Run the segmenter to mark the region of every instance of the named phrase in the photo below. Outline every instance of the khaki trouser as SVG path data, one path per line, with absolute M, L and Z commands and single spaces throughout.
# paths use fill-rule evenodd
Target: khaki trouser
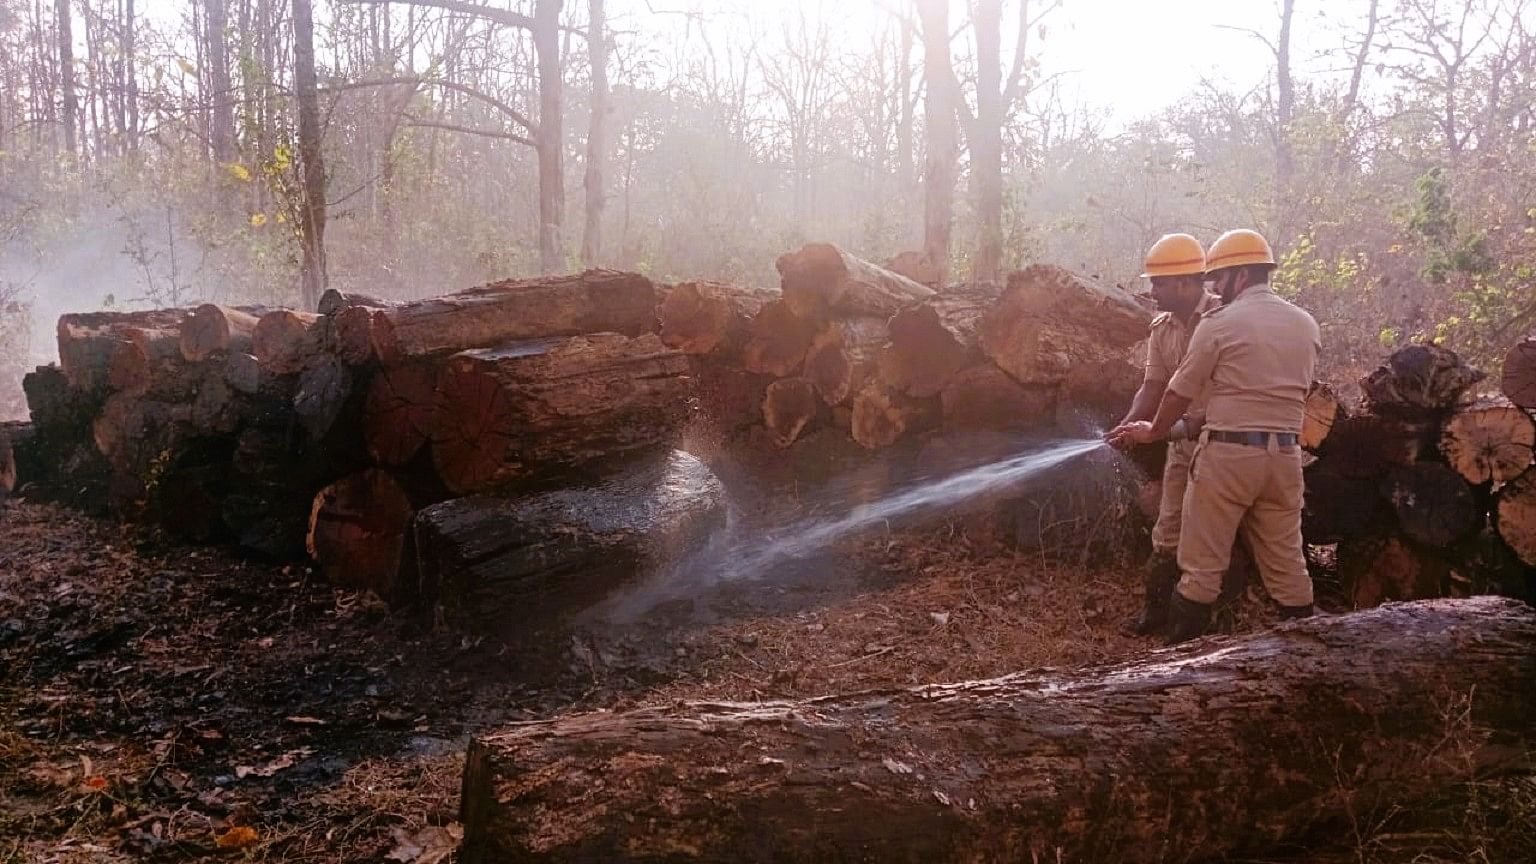
M 1272 440 L 1267 448 L 1224 442 L 1200 442 L 1194 453 L 1183 508 L 1178 557 L 1182 575 L 1177 591 L 1190 601 L 1213 604 L 1219 596 L 1237 532 L 1242 530 L 1269 595 L 1281 606 L 1301 606 L 1313 603 L 1312 583 L 1305 562 L 1300 529 L 1303 489 L 1300 447 L 1278 448 Z
M 1188 482 L 1190 465 L 1197 443 L 1191 440 L 1169 441 L 1161 488 L 1161 496 L 1158 515 L 1152 531 L 1152 543 L 1154 550 L 1171 554 L 1178 549 L 1181 528 L 1183 503 Z

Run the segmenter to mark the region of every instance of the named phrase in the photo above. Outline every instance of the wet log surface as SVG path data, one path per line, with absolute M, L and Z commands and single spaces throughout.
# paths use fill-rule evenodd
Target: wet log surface
M 780 274 L 784 300 L 792 312 L 802 319 L 818 322 L 841 316 L 876 316 L 888 318 L 907 305 L 933 296 L 933 290 L 912 280 L 854 256 L 832 244 L 811 243 L 794 252 L 781 255 L 775 263 Z
M 561 614 L 580 610 L 613 587 L 632 580 L 661 562 L 668 561 L 724 523 L 725 507 L 724 488 L 704 464 L 689 454 L 674 452 L 666 456 L 643 460 L 592 483 L 515 499 L 475 496 L 447 501 L 422 509 L 416 521 L 415 535 L 423 599 L 440 602 L 449 617 L 471 626 L 490 629 L 542 627 L 557 623 Z
M 691 355 L 717 354 L 728 357 L 736 357 L 750 335 L 752 319 L 765 304 L 777 298 L 779 291 L 719 282 L 684 282 L 673 287 L 660 307 L 660 333 L 663 343 Z
M 1380 814 L 1473 776 L 1516 767 L 1536 741 L 1529 719 L 1530 692 L 1536 685 L 1536 610 L 1505 598 L 1477 598 L 1396 605 L 1340 617 L 1317 618 L 1240 638 L 1200 641 L 1124 663 L 1069 673 L 1028 673 L 985 681 L 876 691 L 797 702 L 681 704 L 563 718 L 477 739 L 470 748 L 463 787 L 464 859 L 468 861 L 851 861 L 952 862 L 1037 860 L 1150 862 L 1204 860 L 1335 829 L 1361 814 Z M 1484 733 L 1457 759 L 1429 759 L 1445 741 L 1447 699 Z

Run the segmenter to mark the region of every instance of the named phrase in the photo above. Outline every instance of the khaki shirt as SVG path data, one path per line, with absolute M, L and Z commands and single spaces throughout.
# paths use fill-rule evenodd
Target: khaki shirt
M 1148 344 L 1144 380 L 1166 386 L 1186 355 L 1193 332 L 1204 314 L 1221 306 L 1220 298 L 1207 292 L 1203 292 L 1195 308 L 1194 314 L 1187 324 L 1169 311 L 1162 313 L 1153 318 Z M 1204 406 L 1203 394 L 1192 403 L 1191 410 L 1198 410 Z
M 1245 290 L 1232 303 L 1205 314 L 1193 333 L 1187 353 L 1168 385 L 1170 390 L 1186 398 L 1207 398 L 1207 427 L 1214 430 L 1300 432 L 1303 423 L 1305 399 L 1320 349 L 1320 329 L 1311 315 L 1276 295 L 1267 285 L 1256 285 Z

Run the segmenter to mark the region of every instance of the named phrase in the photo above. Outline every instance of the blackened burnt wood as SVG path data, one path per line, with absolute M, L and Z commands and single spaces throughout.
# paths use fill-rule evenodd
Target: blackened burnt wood
M 67 374 L 57 365 L 45 365 L 25 374 L 22 380 L 22 388 L 27 400 L 31 419 L 40 430 L 77 430 L 88 426 L 101 405 L 101 392 L 77 389 L 70 384 Z
M 1474 777 L 1518 768 L 1536 743 L 1529 702 L 1536 683 L 1536 610 L 1505 598 L 1478 598 L 1396 605 L 1351 615 L 1311 619 L 1241 637 L 1202 640 L 1116 664 L 1069 672 L 1026 673 L 990 680 L 764 703 L 674 703 L 623 712 L 580 714 L 476 738 L 468 752 L 463 788 L 464 860 L 472 864 L 505 861 L 891 862 L 1114 861 L 1128 864 L 1219 859 L 1307 836 L 1327 823 L 1410 805 Z M 1446 744 L 1448 704 L 1480 733 L 1456 759 L 1434 758 Z
M 476 626 L 521 628 L 551 623 L 560 613 L 580 610 L 617 585 L 627 582 L 680 554 L 724 523 L 724 488 L 701 460 L 676 450 L 669 455 L 639 461 L 590 484 L 513 499 L 476 496 L 447 501 L 422 509 L 416 520 L 415 534 L 423 597 L 440 601 L 449 617 Z
M 1427 411 L 1446 411 L 1458 405 L 1466 391 L 1485 377 L 1483 372 L 1467 365 L 1455 352 L 1442 347 L 1429 345 L 1412 345 L 1397 350 L 1379 367 L 1360 380 L 1361 387 L 1369 408 L 1379 413 L 1419 415 Z
M 1445 547 L 1469 537 L 1481 527 L 1484 511 L 1478 506 L 1471 488 L 1459 474 L 1443 464 L 1433 463 L 1421 463 L 1394 471 L 1382 482 L 1382 492 L 1394 509 L 1403 533 L 1412 540 L 1430 547 Z
M 578 337 L 514 342 L 499 348 L 463 352 L 450 358 L 439 379 L 431 424 L 433 461 L 442 480 L 456 495 L 500 489 L 570 473 L 609 459 L 670 448 L 690 413 L 691 388 L 687 355 L 664 346 L 654 333 L 634 338 L 610 333 Z
M 449 355 L 469 349 L 490 348 L 514 341 L 613 331 L 630 337 L 656 332 L 659 296 L 654 283 L 639 274 L 591 269 L 580 274 L 496 283 L 442 297 L 414 302 L 373 313 L 374 352 L 388 366 L 410 359 Z

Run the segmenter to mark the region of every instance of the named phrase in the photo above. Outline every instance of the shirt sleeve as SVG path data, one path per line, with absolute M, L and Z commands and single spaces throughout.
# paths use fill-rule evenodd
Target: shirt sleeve
M 1198 398 L 1209 382 L 1216 366 L 1219 352 L 1217 333 L 1218 327 L 1213 325 L 1211 319 L 1203 319 L 1195 328 L 1187 353 L 1169 381 L 1168 389 L 1182 397 L 1190 399 Z
M 1165 359 L 1167 354 L 1162 348 L 1162 329 L 1153 329 L 1147 344 L 1147 355 L 1145 365 L 1144 381 L 1166 384 L 1174 370 L 1168 367 Z

